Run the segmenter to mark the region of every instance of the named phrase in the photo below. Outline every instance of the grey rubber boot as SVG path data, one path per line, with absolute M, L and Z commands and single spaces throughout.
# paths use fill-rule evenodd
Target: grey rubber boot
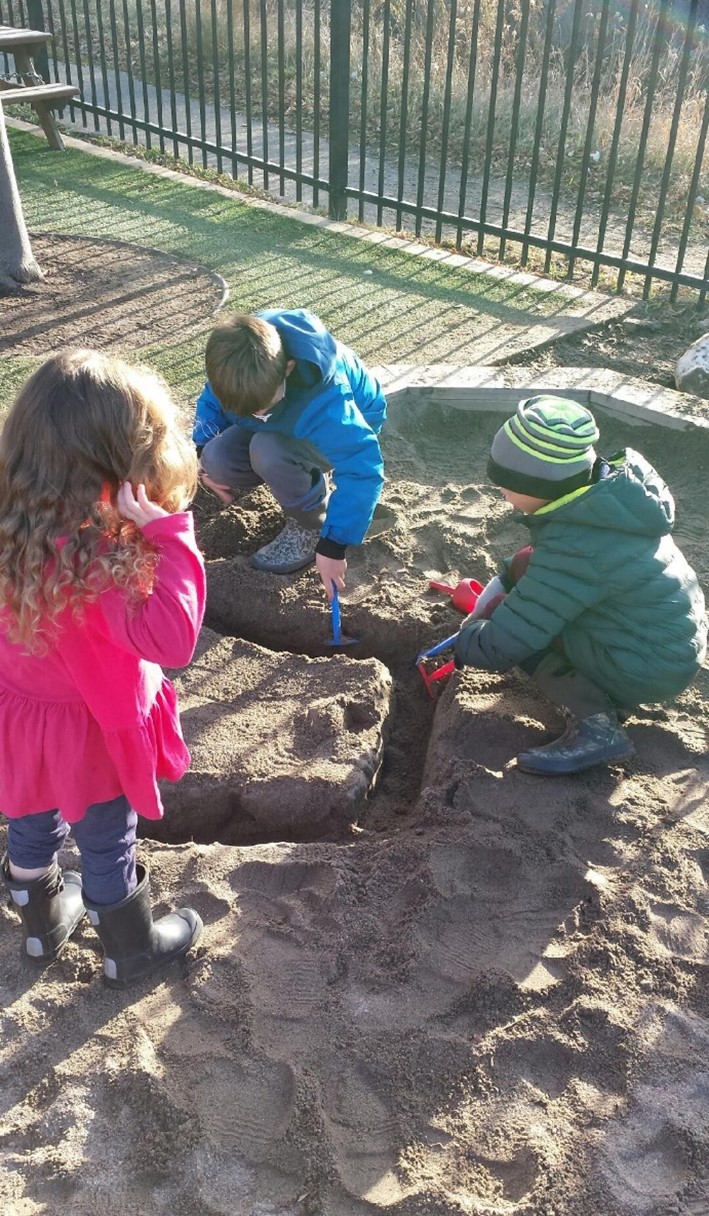
M 5 854 L 0 865 L 3 880 L 10 897 L 8 903 L 20 914 L 23 931 L 23 952 L 31 961 L 42 964 L 54 961 L 85 914 L 81 893 L 81 877 L 73 871 L 62 872 L 55 862 L 47 874 L 32 880 L 16 880 L 11 878 L 8 858 Z
M 614 712 L 595 714 L 580 720 L 569 715 L 567 728 L 560 738 L 548 744 L 521 753 L 517 758 L 517 766 L 524 772 L 549 776 L 573 774 L 601 764 L 608 764 L 627 759 L 633 754 L 634 749 L 630 739 L 620 725 Z
M 302 527 L 293 517 L 288 517 L 285 526 L 275 539 L 257 551 L 250 559 L 251 566 L 260 570 L 278 574 L 288 574 L 306 567 L 314 561 L 316 547 L 321 535 L 319 528 L 315 530 Z
M 90 921 L 97 933 L 104 951 L 104 978 L 109 987 L 124 988 L 138 982 L 186 953 L 198 939 L 203 927 L 202 920 L 194 910 L 185 908 L 169 913 L 154 921 L 150 899 L 149 873 L 145 866 L 137 865 L 138 887 L 121 902 L 111 905 L 96 905 L 83 897 Z

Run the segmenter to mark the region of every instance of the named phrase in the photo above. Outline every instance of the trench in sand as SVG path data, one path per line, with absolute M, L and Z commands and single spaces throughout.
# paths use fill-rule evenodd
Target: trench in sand
M 489 579 L 503 558 L 525 543 L 527 533 L 486 478 L 487 453 L 493 433 L 519 400 L 540 391 L 565 392 L 595 410 L 601 431 L 600 451 L 607 456 L 625 446 L 637 447 L 657 466 L 672 488 L 678 507 L 677 538 L 691 564 L 702 558 L 696 511 L 682 509 L 695 491 L 706 460 L 709 431 L 678 393 L 639 403 L 637 381 L 621 397 L 584 387 L 581 372 L 574 386 L 471 386 L 471 374 L 482 369 L 462 369 L 459 384 L 448 368 L 444 377 L 389 390 L 390 416 L 383 438 L 387 478 L 380 519 L 366 543 L 348 554 L 348 590 L 342 601 L 343 631 L 360 641 L 339 652 L 327 647 L 331 617 L 313 569 L 280 579 L 251 569 L 247 556 L 278 532 L 283 517 L 265 488 L 247 493 L 229 510 L 202 494 L 196 505 L 198 532 L 208 565 L 208 620 L 195 667 L 177 675 L 186 737 L 196 763 L 181 783 L 164 791 L 168 815 L 159 825 L 146 825 L 148 835 L 165 842 L 238 843 L 349 839 L 357 827 L 387 829 L 417 803 L 426 773 L 446 768 L 441 755 L 457 732 L 432 732 L 437 705 L 445 698 L 447 715 L 454 693 L 443 687 L 435 703 L 428 696 L 414 662 L 419 652 L 455 632 L 462 619 L 445 595 L 429 590 L 429 580 Z

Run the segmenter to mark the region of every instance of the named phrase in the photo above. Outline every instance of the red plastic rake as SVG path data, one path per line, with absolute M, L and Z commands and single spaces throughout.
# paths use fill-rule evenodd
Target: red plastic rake
M 416 661 L 416 666 L 421 675 L 429 697 L 433 700 L 436 696 L 435 686 L 440 681 L 449 677 L 455 669 L 455 661 L 451 660 L 439 666 L 430 667 L 430 660 L 455 644 L 458 634 L 456 633 L 428 650 L 420 653 Z

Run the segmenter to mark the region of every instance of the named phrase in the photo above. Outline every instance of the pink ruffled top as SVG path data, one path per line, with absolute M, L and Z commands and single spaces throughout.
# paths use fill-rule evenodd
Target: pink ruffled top
M 153 590 L 143 601 L 130 600 L 120 588 L 108 589 L 77 618 L 67 612 L 62 620 L 59 639 L 46 656 L 29 655 L 8 640 L 0 625 L 0 812 L 11 818 L 58 808 L 67 823 L 82 819 L 88 806 L 124 794 L 139 815 L 157 820 L 164 813 L 157 780 L 178 780 L 189 766 L 190 756 L 182 736 L 175 692 L 160 666 L 181 667 L 191 662 L 205 608 L 205 574 L 203 560 L 195 541 L 192 513 L 179 513 L 152 522 L 142 530 L 160 553 Z

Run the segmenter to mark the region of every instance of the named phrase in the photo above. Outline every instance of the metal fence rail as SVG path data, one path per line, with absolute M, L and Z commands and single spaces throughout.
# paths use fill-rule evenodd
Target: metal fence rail
M 549 270 L 562 263 L 569 278 L 590 270 L 592 280 L 622 289 L 629 275 L 640 276 L 646 296 L 655 283 L 693 289 L 702 304 L 709 289 L 709 0 L 632 0 L 623 14 L 606 0 L 456 0 L 210 0 L 0 0 L 0 24 L 47 28 L 54 36 L 48 60 L 36 66 L 48 78 L 78 85 L 82 97 L 64 113 L 70 124 L 228 174 L 282 198 L 448 244 L 467 252 Z

